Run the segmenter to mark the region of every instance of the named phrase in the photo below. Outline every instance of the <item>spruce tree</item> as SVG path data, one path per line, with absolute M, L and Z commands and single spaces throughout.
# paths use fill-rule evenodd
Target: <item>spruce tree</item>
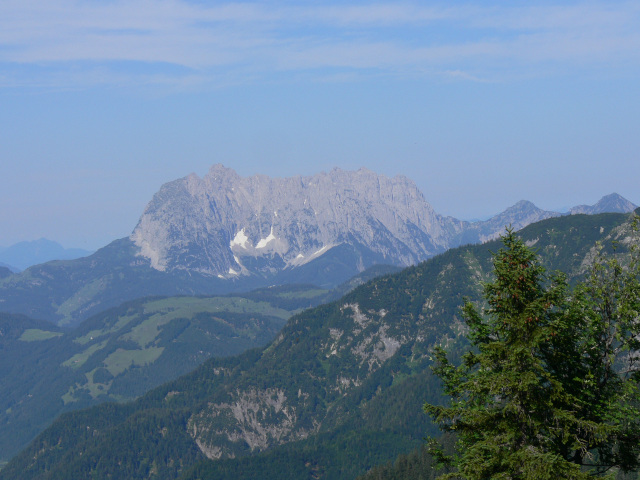
M 638 467 L 640 404 L 638 390 L 639 373 L 635 366 L 638 360 L 639 271 L 637 257 L 624 269 L 617 260 L 607 260 L 597 257 L 588 279 L 571 293 L 562 274 L 547 275 L 534 253 L 509 229 L 503 240 L 504 248 L 494 255 L 494 280 L 485 285 L 486 310 L 483 314 L 468 301 L 463 309 L 472 349 L 463 356 L 461 366 L 452 365 L 443 347 L 435 349 L 435 373 L 441 378 L 450 402 L 447 406 L 425 404 L 424 408 L 444 430 L 453 432 L 458 436 L 457 454 L 446 457 L 435 441 L 431 441 L 431 451 L 438 458 L 452 467 L 453 471 L 439 478 L 490 479 L 586 479 L 620 470 L 628 471 Z

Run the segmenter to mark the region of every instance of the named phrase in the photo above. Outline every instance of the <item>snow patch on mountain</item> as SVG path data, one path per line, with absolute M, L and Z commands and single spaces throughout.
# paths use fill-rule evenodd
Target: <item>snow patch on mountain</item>
M 230 247 L 232 248 L 236 245 L 246 249 L 248 246 L 247 244 L 249 240 L 244 231 L 245 230 L 244 228 L 237 232 L 234 238 L 230 243 Z
M 266 247 L 272 240 L 276 240 L 276 238 L 273 233 L 273 227 L 271 227 L 270 233 L 266 238 L 262 239 L 260 239 L 256 246 L 257 249 L 261 249 Z

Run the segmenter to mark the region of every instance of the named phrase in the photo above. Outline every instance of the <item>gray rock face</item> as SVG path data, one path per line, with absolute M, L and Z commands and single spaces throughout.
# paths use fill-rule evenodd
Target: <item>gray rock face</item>
M 130 238 L 139 249 L 139 255 L 149 259 L 153 268 L 162 271 L 183 270 L 229 280 L 255 274 L 267 278 L 307 265 L 331 252 L 334 263 L 342 261 L 352 276 L 377 262 L 407 267 L 461 244 L 482 242 L 496 238 L 509 226 L 517 230 L 537 221 L 556 216 L 560 213 L 541 210 L 530 202 L 521 201 L 490 220 L 470 223 L 437 214 L 412 181 L 402 176 L 388 178 L 363 168 L 357 171 L 334 170 L 307 177 L 272 178 L 261 175 L 245 178 L 223 165 L 214 165 L 203 179 L 194 174 L 163 185 L 148 205 Z M 593 207 L 575 207 L 571 212 L 631 211 L 636 206 L 615 194 L 604 198 Z
M 355 172 L 338 169 L 308 177 L 272 178 L 260 175 L 246 178 L 221 165 L 214 165 L 203 179 L 193 175 L 165 184 L 148 205 L 131 237 L 140 250 L 140 254 L 150 259 L 153 267 L 159 270 L 185 269 L 227 278 L 257 272 L 268 273 L 305 264 L 319 257 L 332 248 L 341 244 L 359 245 L 391 264 L 410 265 L 449 248 L 451 238 L 463 230 L 466 223 L 436 214 L 413 182 L 404 177 L 386 178 L 363 168 Z

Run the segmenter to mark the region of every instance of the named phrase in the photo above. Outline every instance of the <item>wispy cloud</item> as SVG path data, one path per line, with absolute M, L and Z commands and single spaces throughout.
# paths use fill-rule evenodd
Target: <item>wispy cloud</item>
M 484 6 L 472 5 L 450 7 L 447 3 L 426 7 L 419 3 L 391 3 L 313 6 L 300 2 L 225 3 L 213 6 L 181 0 L 47 0 L 5 0 L 0 3 L 0 85 L 54 84 L 96 82 L 177 84 L 233 83 L 244 78 L 265 79 L 274 74 L 316 71 L 318 79 L 353 78 L 368 71 L 392 74 L 440 74 L 447 71 L 457 78 L 467 80 L 496 77 L 506 71 L 517 74 L 557 68 L 600 68 L 604 62 L 611 68 L 637 68 L 640 64 L 640 8 L 636 2 L 596 2 L 535 6 Z

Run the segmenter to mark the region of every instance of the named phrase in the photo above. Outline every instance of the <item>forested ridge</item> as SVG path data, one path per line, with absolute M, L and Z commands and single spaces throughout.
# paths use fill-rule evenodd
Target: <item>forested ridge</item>
M 351 478 L 419 446 L 426 435 L 438 433 L 426 415 L 420 413 L 423 402 L 443 402 L 438 380 L 430 372 L 432 346 L 445 344 L 455 357 L 466 346 L 465 328 L 459 313 L 464 297 L 480 301 L 483 283 L 491 277 L 491 252 L 499 249 L 498 241 L 483 245 L 458 248 L 394 275 L 383 276 L 355 289 L 338 301 L 295 315 L 274 342 L 264 349 L 251 350 L 237 357 L 210 360 L 193 372 L 156 389 L 131 404 L 107 405 L 63 416 L 0 472 L 0 478 L 221 478 L 251 478 L 259 470 L 262 478 L 277 478 L 277 472 L 289 471 L 291 478 Z M 626 215 L 606 214 L 594 216 L 578 215 L 547 220 L 524 229 L 519 235 L 539 252 L 543 263 L 550 269 L 563 268 L 572 280 L 584 274 L 583 263 L 598 240 L 607 241 L 625 236 Z M 240 408 L 251 422 L 245 422 L 229 413 Z M 213 459 L 217 456 L 238 458 L 210 461 L 203 452 Z M 119 458 L 106 452 L 123 452 Z
M 46 427 L 61 413 L 109 401 L 134 399 L 153 388 L 192 370 L 211 356 L 229 356 L 266 343 L 274 337 L 292 313 L 318 301 L 331 292 L 312 286 L 294 286 L 246 293 L 241 296 L 203 297 L 157 297 L 134 300 L 91 317 L 75 329 L 63 329 L 48 322 L 14 314 L 0 313 L 0 371 L 3 379 L 0 398 L 0 459 L 9 459 Z
M 471 301 L 465 304 L 463 311 L 472 348 L 455 360 L 449 357 L 459 351 L 435 346 L 437 360 L 432 369 L 443 381 L 443 390 L 450 398 L 446 405 L 426 402 L 423 409 L 448 433 L 385 465 L 375 467 L 359 480 L 467 479 L 506 478 L 524 480 L 588 479 L 601 478 L 627 480 L 638 478 L 640 463 L 640 373 L 637 353 L 640 349 L 640 239 L 638 232 L 640 216 L 631 223 L 631 235 L 620 239 L 629 250 L 619 256 L 617 241 L 612 242 L 609 253 L 605 253 L 602 244 L 596 245 L 583 278 L 570 289 L 562 272 L 547 272 L 533 251 L 510 231 L 503 239 L 504 247 L 493 256 L 494 276 L 484 287 L 485 306 L 480 311 Z
M 297 312 L 338 298 L 356 286 L 381 274 L 399 271 L 397 267 L 380 265 L 367 270 L 332 290 L 304 284 L 275 286 L 226 296 L 170 297 L 147 297 L 126 302 L 89 318 L 73 329 L 60 328 L 44 320 L 36 320 L 22 315 L 5 313 L 0 314 L 0 368 L 3 374 L 0 392 L 0 461 L 9 459 L 23 448 L 61 413 L 91 406 L 106 401 L 124 401 L 133 399 L 164 383 L 192 370 L 208 358 L 234 355 L 272 340 L 290 316 Z

